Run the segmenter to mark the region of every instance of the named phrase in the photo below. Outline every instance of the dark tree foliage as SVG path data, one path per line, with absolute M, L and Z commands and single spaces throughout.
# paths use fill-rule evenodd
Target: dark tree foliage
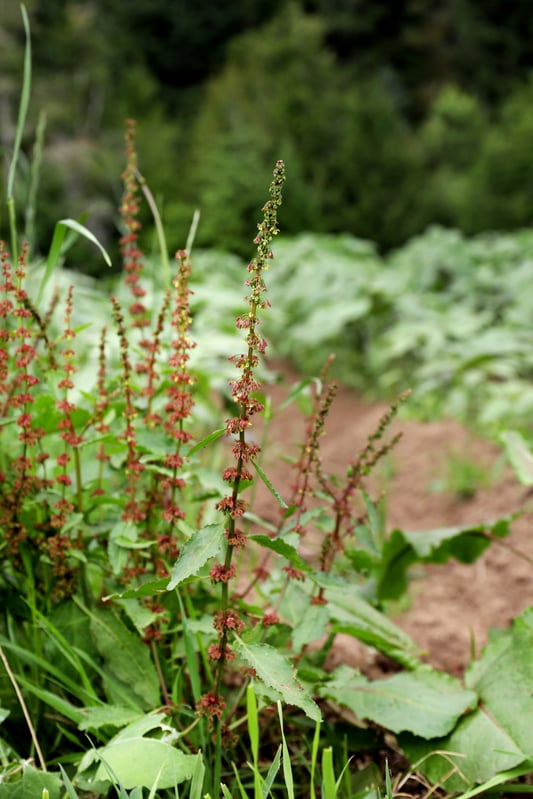
M 56 219 L 101 205 L 102 194 L 111 209 L 118 200 L 123 118 L 136 117 L 141 163 L 173 233 L 171 245 L 182 246 L 194 207 L 202 209 L 199 243 L 234 247 L 250 224 L 273 161 L 281 155 L 286 160 L 289 179 L 283 211 L 285 230 L 349 231 L 374 240 L 383 249 L 394 247 L 435 221 L 473 233 L 495 227 L 511 228 L 530 223 L 533 198 L 530 163 L 533 82 L 533 15 L 527 0 L 194 0 L 25 0 L 31 23 L 33 50 L 33 88 L 23 147 L 31 155 L 38 112 L 46 108 L 47 122 L 36 236 L 37 248 L 46 248 Z M 5 183 L 17 115 L 25 39 L 18 1 L 0 0 L 0 184 Z M 23 208 L 30 175 L 26 167 L 18 175 L 19 208 Z
M 320 16 L 325 22 L 328 43 L 343 62 L 353 64 L 363 71 L 388 70 L 400 90 L 410 113 L 420 117 L 428 112 L 432 101 L 444 85 L 453 83 L 491 103 L 500 102 L 506 95 L 511 85 L 533 67 L 533 17 L 529 0 L 443 0 L 437 3 L 430 0 L 403 0 L 369 3 L 364 0 L 304 0 L 305 9 Z
M 164 87 L 186 87 L 201 82 L 223 63 L 227 43 L 231 38 L 243 31 L 260 25 L 275 13 L 282 4 L 282 0 L 232 0 L 228 3 L 216 0 L 145 0 L 95 0 L 102 14 L 111 15 L 115 20 L 118 28 L 127 32 L 132 47 L 140 54 L 152 73 Z

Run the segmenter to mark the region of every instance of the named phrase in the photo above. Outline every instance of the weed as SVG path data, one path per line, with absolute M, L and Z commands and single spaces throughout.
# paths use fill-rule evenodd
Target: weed
M 95 243 L 93 235 L 77 222 L 65 219 L 56 230 L 47 264 L 34 272 L 28 247 L 13 235 L 15 258 L 0 244 L 0 596 L 0 649 L 7 676 L 0 683 L 3 758 L 6 763 L 6 794 L 34 791 L 103 796 L 114 786 L 122 798 L 183 789 L 191 796 L 276 796 L 281 789 L 288 797 L 352 795 L 348 764 L 355 751 L 327 740 L 324 717 L 334 717 L 340 706 L 354 713 L 364 738 L 386 748 L 385 729 L 397 736 L 403 750 L 428 763 L 428 773 L 445 783 L 434 738 L 451 759 L 455 746 L 466 760 L 452 775 L 459 790 L 510 768 L 523 768 L 531 754 L 527 736 L 516 736 L 512 721 L 520 692 L 499 722 L 498 694 L 483 679 L 484 666 L 504 648 L 509 667 L 527 676 L 524 660 L 532 623 L 527 612 L 473 670 L 467 685 L 423 666 L 415 644 L 380 609 L 406 591 L 409 565 L 457 557 L 470 563 L 509 528 L 508 519 L 468 529 L 386 534 L 379 508 L 366 491 L 366 478 L 397 442 L 386 434 L 404 396 L 394 403 L 340 476 L 325 473 L 319 448 L 336 388 L 327 378 L 327 364 L 316 383 L 292 485 L 280 492 L 261 467 L 260 446 L 249 433 L 264 408 L 259 376 L 266 343 L 258 328 L 269 305 L 264 274 L 271 260 L 285 169 L 278 161 L 254 243 L 258 251 L 248 267 L 246 305 L 236 318 L 241 353 L 231 356 L 230 417 L 210 426 L 215 378 L 195 362 L 195 320 L 191 311 L 193 264 L 190 252 L 178 249 L 171 279 L 151 274 L 137 239 L 140 193 L 154 205 L 137 165 L 134 124 L 127 123 L 121 245 L 125 270 L 110 294 L 92 292 L 95 307 L 86 308 L 74 278 L 57 270 L 67 228 Z M 338 633 L 348 634 L 394 659 L 404 670 L 389 679 L 371 682 L 348 666 L 327 674 L 324 663 Z M 469 745 L 460 737 L 463 723 L 484 726 L 496 762 L 478 774 Z M 279 508 L 279 525 L 267 525 L 253 513 L 253 486 L 262 480 Z M 48 306 L 41 307 L 48 282 L 54 277 L 59 285 Z M 38 756 L 41 770 L 26 765 L 18 776 L 12 764 Z M 49 774 L 46 767 L 59 761 L 66 770 Z M 216 337 L 216 325 L 209 315 L 209 338 Z M 379 733 L 365 727 L 365 719 L 379 726 Z M 236 580 L 238 562 L 245 585 Z

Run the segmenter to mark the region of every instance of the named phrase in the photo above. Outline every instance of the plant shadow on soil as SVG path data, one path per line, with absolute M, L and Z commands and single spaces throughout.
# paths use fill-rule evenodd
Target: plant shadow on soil
M 453 561 L 443 565 L 421 565 L 412 576 L 407 606 L 394 620 L 424 651 L 427 662 L 454 675 L 461 675 L 474 653 L 478 657 L 491 628 L 508 628 L 513 618 L 533 603 L 533 562 L 533 537 L 532 533 L 533 499 L 526 488 L 519 483 L 509 467 L 502 464 L 502 451 L 493 443 L 476 438 L 456 421 L 444 420 L 427 423 L 399 418 L 393 421 L 391 433 L 402 432 L 402 437 L 393 452 L 387 476 L 379 468 L 367 486 L 374 497 L 386 489 L 387 505 L 387 533 L 397 528 L 409 531 L 422 531 L 436 528 L 475 525 L 519 512 L 520 516 L 512 522 L 510 535 L 502 542 L 495 542 L 472 566 Z M 340 387 L 327 419 L 325 434 L 321 440 L 321 458 L 326 472 L 342 475 L 388 407 L 385 403 L 367 403 L 349 389 Z M 264 387 L 271 401 L 274 414 L 269 430 L 269 444 L 266 448 L 264 467 L 272 484 L 284 493 L 292 481 L 291 467 L 285 456 L 295 457 L 304 432 L 304 420 L 295 402 L 277 411 L 299 379 L 295 374 L 283 366 L 278 383 Z M 463 452 L 466 461 L 482 468 L 492 479 L 484 481 L 467 499 L 455 490 L 432 490 L 436 477 L 443 478 L 449 467 L 450 455 L 457 459 Z M 378 676 L 390 667 L 383 659 L 350 637 L 338 635 L 330 661 L 332 667 L 342 662 L 360 669 L 370 676 Z M 254 510 L 260 517 L 275 523 L 279 520 L 278 508 L 267 489 L 260 484 Z

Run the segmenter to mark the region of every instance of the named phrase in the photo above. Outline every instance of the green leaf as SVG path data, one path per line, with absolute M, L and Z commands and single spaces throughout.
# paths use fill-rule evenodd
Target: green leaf
M 212 442 L 223 436 L 226 432 L 226 428 L 224 427 L 216 430 L 207 436 L 190 448 L 186 454 L 187 458 L 194 454 L 198 451 L 205 447 Z
M 140 638 L 129 630 L 113 611 L 99 608 L 91 611 L 87 610 L 90 620 L 91 632 L 96 646 L 107 667 L 116 680 L 131 691 L 139 709 L 150 709 L 160 704 L 160 690 L 157 672 L 150 658 L 149 650 Z
M 312 570 L 308 563 L 299 554 L 296 549 L 285 541 L 279 538 L 274 538 L 261 534 L 251 535 L 248 537 L 257 543 L 261 546 L 282 556 L 291 563 L 292 566 L 306 573 L 311 573 Z
M 140 718 L 140 713 L 132 709 L 113 705 L 105 705 L 100 707 L 85 708 L 82 712 L 83 719 L 78 725 L 79 730 L 97 730 L 105 726 L 123 727 Z
M 282 740 L 282 767 L 286 792 L 288 799 L 295 799 L 294 788 L 294 779 L 291 764 L 291 758 L 284 731 L 284 727 L 281 702 L 278 701 L 277 706 L 279 720 Z
M 389 678 L 370 681 L 356 670 L 342 665 L 333 674 L 333 679 L 319 689 L 321 696 L 332 698 L 336 702 L 350 709 L 360 720 L 370 720 L 396 733 L 407 731 L 424 738 L 432 738 L 444 736 L 452 730 L 461 716 L 477 706 L 477 696 L 475 692 L 463 688 L 458 681 L 446 674 L 430 670 L 397 674 Z
M 61 225 L 72 230 L 83 237 L 96 246 L 99 250 L 107 266 L 111 267 L 112 265 L 111 259 L 108 253 L 95 236 L 87 227 L 75 220 L 68 218 L 59 220 L 56 226 Z
M 74 231 L 75 233 L 84 237 L 96 246 L 100 251 L 107 265 L 111 267 L 112 263 L 110 257 L 105 249 L 91 231 L 78 221 L 69 218 L 60 220 L 56 223 L 52 240 L 44 272 L 39 289 L 37 300 L 37 304 L 39 304 L 46 285 L 54 271 L 62 251 L 67 229 Z
M 473 563 L 491 544 L 488 532 L 503 537 L 509 533 L 509 519 L 501 519 L 494 522 L 477 525 L 469 528 L 457 527 L 439 528 L 427 531 L 415 532 L 405 532 L 397 529 L 393 531 L 383 547 L 381 565 L 377 573 L 377 592 L 379 599 L 396 599 L 406 592 L 408 581 L 408 569 L 414 563 L 418 562 L 443 564 L 452 557 L 463 563 Z
M 309 605 L 305 612 L 294 626 L 292 640 L 295 653 L 299 653 L 303 647 L 313 641 L 317 641 L 326 631 L 330 615 L 327 606 L 321 605 Z
M 116 599 L 134 599 L 150 597 L 165 592 L 168 582 L 168 578 L 164 577 L 149 581 L 136 588 L 129 589 L 119 594 L 112 594 L 104 597 L 104 601 Z
M 525 440 L 521 434 L 515 431 L 503 431 L 500 437 L 504 445 L 506 454 L 513 470 L 520 483 L 526 486 L 533 486 L 533 455 Z
M 15 795 L 17 799 L 41 799 L 47 792 L 50 799 L 59 799 L 61 791 L 61 779 L 58 773 L 45 772 L 37 769 L 26 762 L 23 767 L 22 781 L 20 787 L 16 784 L 6 784 L 1 787 L 7 789 L 6 793 L 0 790 L 0 797 L 14 795 L 13 789 L 18 788 Z
M 183 781 L 191 779 L 201 754 L 187 755 L 165 741 L 140 737 L 113 741 L 97 751 L 103 762 L 97 768 L 94 779 L 100 781 L 119 782 L 128 790 L 141 786 L 150 789 L 155 785 L 159 789 L 172 788 Z M 106 765 L 112 770 L 115 779 L 112 779 Z
M 373 607 L 356 593 L 350 585 L 345 588 L 328 588 L 325 595 L 329 603 L 328 607 L 334 623 L 331 628 L 333 632 L 345 633 L 353 636 L 364 643 L 377 649 L 395 660 L 410 669 L 417 668 L 420 664 L 418 657 L 419 650 L 410 637 L 382 613 Z
M 183 546 L 178 560 L 173 569 L 170 581 L 167 586 L 167 590 L 172 590 L 189 577 L 197 575 L 202 566 L 210 559 L 219 555 L 224 538 L 224 526 L 219 523 L 206 526 L 195 532 Z
M 504 730 L 528 757 L 533 757 L 533 675 L 533 630 L 529 623 L 528 610 L 522 616 L 515 620 L 511 631 L 492 642 L 486 647 L 480 660 L 474 663 L 467 672 L 466 679 L 467 686 L 478 692 L 483 706 L 492 719 Z
M 492 778 L 498 773 L 514 767 L 524 762 L 525 755 L 507 733 L 503 730 L 482 710 L 478 710 L 461 720 L 453 732 L 446 738 L 428 741 L 405 734 L 401 735 L 398 740 L 401 747 L 407 756 L 430 781 L 443 787 L 450 792 L 465 790 L 475 784 L 484 782 Z
M 267 476 L 259 465 L 255 460 L 250 461 L 257 472 L 260 478 L 271 493 L 276 499 L 281 508 L 285 510 L 288 509 L 288 505 L 277 490 L 273 485 Z
M 399 742 L 411 759 L 424 758 L 419 767 L 433 782 L 443 782 L 448 791 L 466 790 L 476 783 L 490 782 L 499 774 L 510 769 L 523 769 L 533 758 L 533 663 L 531 657 L 533 641 L 532 611 L 528 608 L 514 623 L 512 629 L 499 635 L 488 644 L 479 660 L 472 664 L 465 675 L 465 685 L 479 694 L 480 706 L 474 713 L 462 720 L 449 737 L 428 743 L 408 736 Z M 446 779 L 450 772 L 450 762 L 457 765 L 456 773 Z M 431 754 L 437 750 L 442 754 Z
M 108 558 L 114 574 L 120 574 L 125 566 L 129 556 L 128 553 L 129 546 L 133 547 L 138 538 L 138 531 L 136 525 L 131 521 L 127 521 L 119 520 L 110 532 L 108 542 Z
M 257 678 L 264 682 L 267 687 L 272 689 L 288 704 L 295 705 L 304 711 L 306 715 L 316 721 L 320 716 L 320 710 L 298 681 L 292 666 L 275 648 L 265 644 L 249 644 L 244 642 L 236 636 L 237 640 L 236 650 L 238 654 L 256 674 Z

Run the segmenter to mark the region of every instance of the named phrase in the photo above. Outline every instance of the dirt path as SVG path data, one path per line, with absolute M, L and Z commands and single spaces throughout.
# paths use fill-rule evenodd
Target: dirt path
M 524 514 L 514 522 L 507 542 L 531 558 L 533 554 L 532 500 L 502 461 L 501 453 L 494 444 L 474 439 L 456 422 L 445 420 L 429 424 L 400 419 L 393 423 L 392 432 L 402 431 L 402 438 L 389 461 L 388 476 L 383 471 L 375 478 L 374 489 L 386 488 L 388 499 L 388 529 L 421 530 L 485 522 L 522 510 Z M 466 566 L 454 561 L 441 566 L 426 566 L 422 574 L 419 569 L 410 589 L 408 609 L 394 620 L 428 653 L 429 662 L 452 673 L 460 673 L 469 660 L 472 646 L 477 653 L 486 642 L 489 628 L 507 626 L 514 616 L 533 603 L 533 565 L 500 544 L 494 544 L 474 565 Z M 387 408 L 384 404 L 365 404 L 351 391 L 341 388 L 331 410 L 321 448 L 325 470 L 342 475 L 349 461 L 364 443 Z M 291 480 L 291 468 L 280 456 L 297 453 L 296 443 L 303 438 L 303 422 L 299 409 L 293 404 L 276 413 L 271 428 L 267 463 L 269 476 L 277 487 L 289 486 Z M 489 485 L 477 489 L 473 497 L 466 499 L 451 491 L 431 491 L 431 485 L 448 474 L 450 455 L 484 467 Z M 370 657 L 350 639 L 340 636 L 334 653 L 337 660 L 361 666 L 361 659 Z M 269 389 L 274 409 L 279 408 L 295 378 L 288 374 L 281 383 Z M 259 510 L 266 518 L 277 519 L 277 512 L 268 493 L 261 493 Z

